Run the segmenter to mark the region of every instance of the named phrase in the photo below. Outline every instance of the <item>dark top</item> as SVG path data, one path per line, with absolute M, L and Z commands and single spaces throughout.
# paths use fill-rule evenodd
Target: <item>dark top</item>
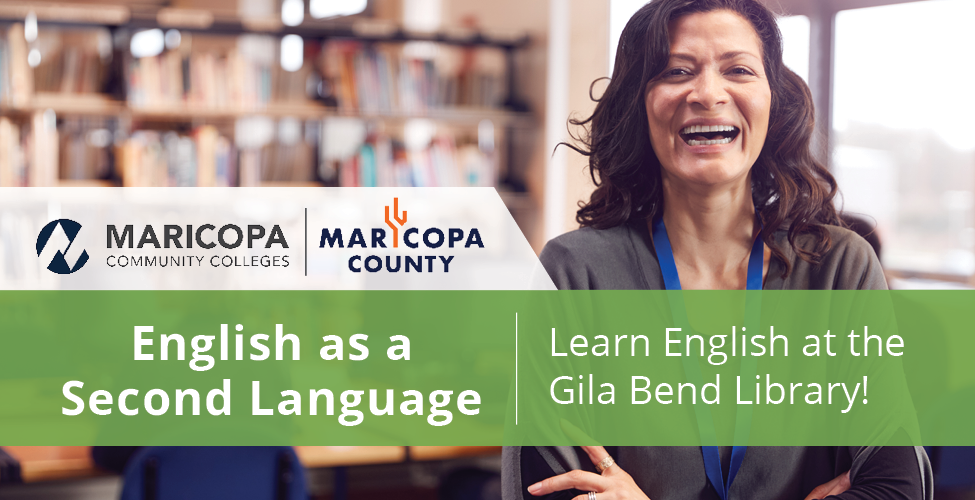
M 664 284 L 647 224 L 637 223 L 604 230 L 584 228 L 564 234 L 550 241 L 540 255 L 541 262 L 558 289 L 588 290 L 609 289 L 664 289 Z M 871 246 L 855 233 L 837 226 L 828 226 L 833 247 L 816 267 L 800 259 L 788 244 L 785 231 L 776 232 L 776 243 L 793 265 L 788 277 L 782 278 L 785 267 L 781 261 L 772 259 L 764 286 L 765 290 L 854 289 L 888 289 L 881 266 Z M 796 239 L 801 248 L 812 250 L 816 244 L 811 235 L 803 235 Z
M 933 495 L 929 464 L 922 448 L 908 447 L 749 447 L 729 492 L 729 499 L 803 499 L 816 487 L 849 470 L 852 487 L 844 494 L 827 498 L 848 500 L 887 499 L 931 499 Z M 721 500 L 706 476 L 700 447 L 608 447 L 609 452 L 651 500 L 677 499 L 700 500 Z M 585 493 L 575 490 L 564 491 L 544 497 L 533 497 L 527 491 L 528 485 L 572 469 L 595 470 L 589 459 L 581 449 L 565 447 L 505 447 L 503 454 L 503 496 L 504 500 L 548 498 L 566 500 Z M 722 469 L 727 469 L 730 458 L 730 447 L 721 447 Z
M 930 466 L 926 455 L 921 447 L 749 447 L 729 494 L 729 499 L 803 499 L 816 487 L 849 470 L 852 486 L 846 493 L 832 498 L 853 499 L 931 499 L 933 495 Z M 583 228 L 550 240 L 539 258 L 558 289 L 663 289 L 664 285 L 647 224 L 641 222 L 605 230 Z M 764 286 L 766 290 L 797 289 L 886 289 L 887 285 L 879 262 L 873 250 L 861 237 L 846 229 L 830 226 L 829 230 L 833 245 L 820 264 L 813 266 L 799 258 L 788 244 L 784 230 L 777 233 L 777 241 L 792 265 L 792 272 L 783 279 L 784 264 L 772 259 Z M 615 447 L 607 450 L 652 500 L 668 498 L 714 500 L 720 499 L 706 477 L 701 447 Z M 536 482 L 572 469 L 595 470 L 582 449 L 565 447 L 505 447 L 503 455 L 503 497 L 507 500 L 539 498 L 527 494 L 527 487 Z M 727 470 L 732 447 L 720 447 L 723 469 Z M 810 235 L 798 238 L 800 247 L 811 249 L 815 243 Z M 548 497 L 569 499 L 584 492 L 570 491 L 553 494 Z

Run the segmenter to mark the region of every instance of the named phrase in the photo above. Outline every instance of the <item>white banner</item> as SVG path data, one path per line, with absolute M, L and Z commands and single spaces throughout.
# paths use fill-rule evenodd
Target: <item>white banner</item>
M 343 289 L 348 290 L 500 290 L 555 289 L 497 192 L 489 188 L 4 188 L 0 190 L 0 289 L 181 290 Z

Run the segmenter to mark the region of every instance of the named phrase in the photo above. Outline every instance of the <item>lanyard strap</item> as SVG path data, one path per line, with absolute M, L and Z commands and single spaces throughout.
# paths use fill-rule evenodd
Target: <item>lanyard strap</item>
M 718 446 L 702 446 L 702 453 L 707 477 L 722 500 L 727 500 L 731 485 L 734 480 L 741 465 L 747 446 L 733 446 L 728 481 L 724 481 Z M 671 291 L 682 290 L 672 248 L 662 218 L 658 218 L 653 225 L 653 241 L 666 289 Z M 749 258 L 746 282 L 746 290 L 761 290 L 763 286 L 764 244 L 761 238 L 756 236 Z M 709 412 L 696 411 L 703 442 L 715 439 L 714 426 Z M 739 415 L 738 429 L 736 431 L 736 441 L 742 438 L 747 441 L 747 428 L 741 417 L 750 420 L 751 412 L 749 407 L 746 415 Z M 685 370 L 691 378 L 700 379 L 700 371 L 696 364 L 685 358 Z M 743 372 L 754 372 L 754 366 L 743 367 Z M 747 309 L 752 309 L 753 305 L 750 300 Z
M 682 290 L 680 283 L 673 252 L 665 226 L 662 218 L 657 218 L 653 225 L 653 240 L 666 290 Z M 746 290 L 761 290 L 763 286 L 764 244 L 760 237 L 756 237 L 752 247 L 748 263 Z
M 730 467 L 727 482 L 723 481 L 723 474 L 720 459 L 718 446 L 702 446 L 702 452 L 704 460 L 706 475 L 722 500 L 727 500 L 731 485 L 735 478 L 740 468 L 747 446 L 733 446 Z

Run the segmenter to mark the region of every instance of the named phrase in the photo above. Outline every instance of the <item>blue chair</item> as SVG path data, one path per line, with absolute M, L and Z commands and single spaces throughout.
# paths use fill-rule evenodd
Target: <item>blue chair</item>
M 970 492 L 975 498 L 975 447 L 955 446 L 944 446 L 935 448 L 935 455 L 934 466 L 936 491 L 942 492 L 947 491 L 961 491 Z
M 288 447 L 147 447 L 138 451 L 126 465 L 121 500 L 184 500 L 225 498 L 267 500 L 308 500 L 304 471 L 292 448 Z

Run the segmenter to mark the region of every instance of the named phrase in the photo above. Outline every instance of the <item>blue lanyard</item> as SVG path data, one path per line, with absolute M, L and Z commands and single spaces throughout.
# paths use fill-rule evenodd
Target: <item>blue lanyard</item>
M 718 446 L 702 446 L 702 451 L 706 474 L 709 480 L 719 495 L 722 500 L 727 500 L 731 485 L 734 480 L 741 465 L 747 446 L 734 446 L 732 450 L 732 454 L 727 483 L 723 482 L 723 474 L 720 459 Z
M 718 446 L 702 446 L 702 453 L 707 477 L 722 500 L 727 500 L 731 485 L 739 471 L 747 446 L 733 446 L 730 466 L 727 482 L 724 481 Z M 653 225 L 653 241 L 666 290 L 682 290 L 671 245 L 662 218 L 658 218 Z M 746 290 L 761 290 L 763 285 L 764 243 L 760 237 L 756 237 L 749 258 L 746 283 Z M 713 426 L 710 416 L 698 412 L 699 421 L 706 420 Z M 696 364 L 692 367 L 685 364 L 685 369 L 692 368 L 693 376 L 700 377 Z M 702 439 L 708 440 L 704 433 L 713 438 L 713 433 L 703 429 Z
M 653 224 L 653 239 L 666 290 L 682 290 L 672 249 L 662 218 L 658 218 Z M 749 258 L 746 283 L 746 290 L 761 290 L 763 286 L 764 244 L 760 237 L 756 237 Z

